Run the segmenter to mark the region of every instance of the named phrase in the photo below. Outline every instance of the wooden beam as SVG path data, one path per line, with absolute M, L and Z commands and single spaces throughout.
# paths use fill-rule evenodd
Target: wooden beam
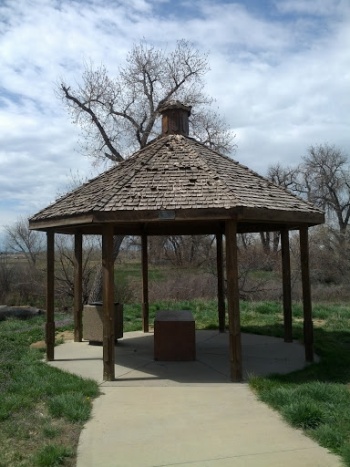
M 249 221 L 262 222 L 290 223 L 295 224 L 307 224 L 305 225 L 319 224 L 323 223 L 325 218 L 324 214 L 320 211 L 307 211 L 289 210 L 291 211 L 272 209 L 243 207 L 238 218 L 239 222 Z
M 306 361 L 311 362 L 314 360 L 313 345 L 313 326 L 312 315 L 311 292 L 309 270 L 309 258 L 308 235 L 308 228 L 300 228 L 300 252 L 301 264 L 302 284 L 303 300 L 304 322 L 304 335 L 305 355 Z
M 238 382 L 242 381 L 242 356 L 241 343 L 240 320 L 239 297 L 238 272 L 237 245 L 237 241 L 236 237 L 237 233 L 237 225 L 235 221 L 227 221 L 226 224 L 225 234 L 226 240 L 226 259 L 227 281 L 228 319 L 229 317 L 229 334 L 230 356 L 231 381 Z
M 282 267 L 283 289 L 283 303 L 284 325 L 284 341 L 290 343 L 293 341 L 292 332 L 292 308 L 291 285 L 291 275 L 290 256 L 289 233 L 288 229 L 282 229 L 281 232 L 282 260 Z
M 56 227 L 69 226 L 75 226 L 83 224 L 90 224 L 93 220 L 93 216 L 89 214 L 85 214 L 72 217 L 62 217 L 54 219 L 48 218 L 50 219 L 41 219 L 37 220 L 31 219 L 29 221 L 29 230 L 44 230 Z
M 145 223 L 150 222 L 163 223 L 165 224 L 172 221 L 189 221 L 193 220 L 197 221 L 220 220 L 236 219 L 237 215 L 241 208 L 229 208 L 216 207 L 212 208 L 183 208 L 147 210 L 131 210 L 109 211 L 101 211 L 93 213 L 93 222 L 109 223 L 110 222 L 140 222 Z
M 246 233 L 269 232 L 279 232 L 287 227 L 289 231 L 294 230 L 299 230 L 306 223 L 280 222 L 270 222 L 244 221 L 240 221 L 237 227 L 237 233 Z
M 103 281 L 103 380 L 112 381 L 115 379 L 115 347 L 114 324 L 115 317 L 114 308 L 114 271 L 113 248 L 113 225 L 107 224 L 104 228 L 102 238 L 102 259 Z
M 82 311 L 83 309 L 82 296 L 82 235 L 79 231 L 75 233 L 74 266 L 74 342 L 82 342 Z
M 140 236 L 145 233 L 148 236 L 173 235 L 203 235 L 205 234 L 212 235 L 223 232 L 223 222 L 218 220 L 208 221 L 199 220 L 197 221 L 165 221 L 143 223 L 139 222 L 122 222 L 114 223 L 114 235 L 131 235 Z M 101 235 L 103 230 L 104 223 L 92 223 L 88 225 L 79 225 L 79 231 L 84 235 Z M 58 233 L 73 235 L 76 231 L 78 226 L 74 225 L 70 226 L 55 227 L 55 232 Z
M 149 332 L 149 305 L 148 282 L 148 242 L 147 235 L 143 234 L 141 237 L 142 249 L 142 309 L 143 331 L 145 333 Z
M 225 332 L 225 301 L 224 278 L 224 273 L 223 250 L 223 241 L 222 234 L 216 234 L 217 258 L 217 287 L 218 309 L 219 331 L 221 333 Z
M 54 360 L 55 332 L 54 309 L 54 263 L 55 259 L 54 246 L 54 232 L 50 230 L 47 234 L 47 274 L 46 297 L 46 338 L 45 336 L 46 344 L 46 357 L 49 362 Z
M 170 235 L 202 235 L 206 234 L 210 235 L 222 232 L 222 225 L 221 221 L 216 220 L 208 221 L 203 221 L 199 220 L 197 221 L 176 221 L 158 222 L 160 223 L 153 222 L 147 223 L 142 226 L 142 232 L 149 236 Z M 119 230 L 119 225 L 117 227 Z

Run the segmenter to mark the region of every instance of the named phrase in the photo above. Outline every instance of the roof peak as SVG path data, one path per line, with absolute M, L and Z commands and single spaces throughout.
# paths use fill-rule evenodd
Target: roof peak
M 179 110 L 183 110 L 187 111 L 190 116 L 192 106 L 183 104 L 181 101 L 173 99 L 174 100 L 168 100 L 161 104 L 159 108 L 159 112 L 162 113 L 166 110 L 174 110 L 178 109 Z
M 159 111 L 162 116 L 162 135 L 181 134 L 179 135 L 189 136 L 189 117 L 191 113 L 191 106 L 187 106 L 177 100 L 169 100 L 160 105 Z

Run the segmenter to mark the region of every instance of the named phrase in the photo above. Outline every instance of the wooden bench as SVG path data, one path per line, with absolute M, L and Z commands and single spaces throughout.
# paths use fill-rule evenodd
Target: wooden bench
M 154 324 L 154 359 L 164 361 L 188 361 L 195 360 L 196 356 L 195 335 L 195 321 L 190 310 L 164 310 L 156 313 Z

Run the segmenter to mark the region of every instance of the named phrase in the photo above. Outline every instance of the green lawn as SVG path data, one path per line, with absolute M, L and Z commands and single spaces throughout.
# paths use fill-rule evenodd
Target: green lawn
M 42 361 L 43 353 L 37 350 L 30 349 L 29 344 L 43 339 L 43 317 L 38 317 L 27 321 L 11 320 L 0 322 L 0 442 L 1 450 L 0 467 L 15 467 L 56 466 L 60 465 L 74 466 L 78 439 L 82 427 L 90 415 L 92 399 L 98 395 L 98 387 L 95 382 L 84 380 L 51 367 Z
M 321 445 L 341 456 L 345 465 L 350 466 L 350 313 L 350 308 L 343 305 L 324 305 L 320 304 L 314 306 L 314 318 L 315 326 L 314 331 L 315 351 L 321 358 L 320 363 L 313 364 L 301 371 L 294 372 L 287 375 L 273 375 L 269 377 L 256 377 L 251 379 L 250 385 L 260 399 L 268 404 L 274 409 L 280 412 L 284 419 L 293 426 L 304 430 L 307 435 L 314 439 Z M 282 336 L 282 317 L 278 304 L 268 303 L 244 306 L 242 316 L 242 330 L 246 332 L 252 332 L 269 335 Z M 295 306 L 293 310 L 294 322 L 294 338 L 302 340 L 302 311 L 300 306 Z
M 29 348 L 30 343 L 43 339 L 43 316 L 26 321 L 10 320 L 0 322 L 0 444 L 1 448 L 0 467 L 9 466 L 33 467 L 38 466 L 75 465 L 76 447 L 82 426 L 90 416 L 91 402 L 98 394 L 97 384 L 62 372 L 42 362 L 43 353 Z M 260 399 L 279 411 L 290 424 L 303 430 L 323 446 L 342 456 L 345 465 L 350 466 L 350 308 L 341 304 L 337 305 L 314 305 L 315 331 L 315 349 L 322 362 L 310 365 L 306 369 L 283 376 L 255 377 L 251 379 L 250 385 Z M 283 331 L 281 304 L 273 302 L 241 302 L 241 331 L 282 337 Z M 194 313 L 197 327 L 203 329 L 213 329 L 217 327 L 217 309 L 215 301 L 192 300 L 181 302 L 160 302 L 150 305 L 150 323 L 156 311 L 162 309 L 190 309 Z M 124 305 L 124 332 L 141 329 L 141 305 Z M 302 340 L 302 307 L 295 304 L 293 311 L 293 322 L 294 338 Z M 59 329 L 72 328 L 66 315 L 56 315 Z

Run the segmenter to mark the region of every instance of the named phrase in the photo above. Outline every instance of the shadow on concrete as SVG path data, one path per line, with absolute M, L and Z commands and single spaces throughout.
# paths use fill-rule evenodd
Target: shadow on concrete
M 230 383 L 230 374 L 228 333 L 221 334 L 217 331 L 209 330 L 196 331 L 196 360 L 180 362 L 155 361 L 153 351 L 153 333 L 145 334 L 139 331 L 124 334 L 124 338 L 119 340 L 115 348 L 115 371 L 116 381 L 103 383 L 104 386 L 123 385 L 149 386 L 189 385 L 207 383 L 217 384 Z M 274 373 L 285 374 L 305 367 L 304 347 L 298 342 L 286 343 L 280 338 L 248 334 L 242 334 L 243 371 L 245 380 L 254 375 L 266 375 Z M 85 377 L 95 379 L 102 384 L 103 378 L 103 350 L 101 345 L 91 345 L 87 342 L 80 343 L 68 342 L 57 347 L 55 351 L 56 360 L 50 363 L 54 366 Z
M 340 330 L 327 329 L 315 326 L 314 329 L 314 344 L 315 352 L 320 358 L 315 359 L 316 365 L 308 365 L 306 370 L 302 371 L 293 371 L 293 373 L 287 374 L 278 372 L 268 377 L 281 381 L 279 382 L 300 383 L 313 381 L 332 382 L 347 384 L 350 380 L 350 332 L 346 329 Z M 255 329 L 257 333 L 266 335 L 277 332 L 277 327 L 265 326 L 260 326 Z M 294 329 L 294 335 L 302 340 L 302 327 Z

